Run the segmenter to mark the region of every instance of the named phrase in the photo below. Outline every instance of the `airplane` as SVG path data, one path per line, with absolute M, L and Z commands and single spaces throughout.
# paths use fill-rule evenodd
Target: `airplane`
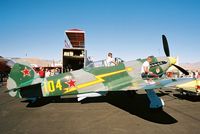
M 3 58 L 5 57 L 0 56 L 0 72 L 7 75 L 7 73 L 8 75 L 11 69 L 12 65 L 14 65 L 15 62 L 8 58 Z
M 194 80 L 186 82 L 187 83 L 184 83 L 176 85 L 177 91 L 179 91 L 181 95 L 196 96 L 200 96 L 200 79 L 196 78 L 194 78 Z
M 5 58 L 1 56 L 0 57 L 0 86 L 2 86 L 4 81 L 4 78 L 7 78 L 12 66 L 14 63 L 11 59 Z
M 164 51 L 167 56 L 160 57 L 156 57 L 152 56 L 152 62 L 150 65 L 150 71 L 158 75 L 159 78 L 152 78 L 154 82 L 153 84 L 148 82 L 148 80 L 141 77 L 141 69 L 142 65 L 146 59 L 139 59 L 125 62 L 117 58 L 118 64 L 114 66 L 106 66 L 105 60 L 94 62 L 91 63 L 82 69 L 44 78 L 39 77 L 31 66 L 25 63 L 16 63 L 12 68 L 7 81 L 7 86 L 9 94 L 13 97 L 24 98 L 31 100 L 33 103 L 41 98 L 45 98 L 55 96 L 75 95 L 79 101 L 89 97 L 93 97 L 104 96 L 109 92 L 124 91 L 128 91 L 145 90 L 147 94 L 150 104 L 150 109 L 161 109 L 164 105 L 164 101 L 156 95 L 154 89 L 173 86 L 190 81 L 192 80 L 183 78 L 179 79 L 161 79 L 162 75 L 165 74 L 169 67 L 174 66 L 187 76 L 189 74 L 186 70 L 176 64 L 176 58 L 170 57 L 170 53 L 168 44 L 166 36 L 162 34 L 162 39 Z

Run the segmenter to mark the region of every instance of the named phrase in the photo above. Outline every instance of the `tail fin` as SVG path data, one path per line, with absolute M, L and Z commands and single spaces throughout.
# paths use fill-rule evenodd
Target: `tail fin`
M 41 83 L 41 79 L 42 80 L 37 74 L 31 66 L 25 63 L 15 63 L 10 72 L 9 77 L 7 81 L 7 87 L 9 91 L 9 94 L 13 97 L 17 97 L 21 98 L 19 91 L 19 89 L 27 86 L 32 86 L 30 85 Z

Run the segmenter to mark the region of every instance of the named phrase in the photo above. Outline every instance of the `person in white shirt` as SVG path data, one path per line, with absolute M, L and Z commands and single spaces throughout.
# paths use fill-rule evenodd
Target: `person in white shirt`
M 117 65 L 117 64 L 113 58 L 112 55 L 112 53 L 108 53 L 108 55 L 106 59 L 107 66 L 113 66 Z
M 45 77 L 49 77 L 50 76 L 50 72 L 47 68 L 45 71 Z
M 198 71 L 197 69 L 195 73 L 194 76 L 195 74 L 194 78 L 197 78 L 198 76 Z
M 149 68 L 150 70 L 150 64 L 152 61 L 152 56 L 149 56 L 146 61 L 142 64 L 141 71 L 141 75 L 143 79 L 146 79 L 158 77 L 158 75 L 157 75 L 152 72 L 150 72 Z

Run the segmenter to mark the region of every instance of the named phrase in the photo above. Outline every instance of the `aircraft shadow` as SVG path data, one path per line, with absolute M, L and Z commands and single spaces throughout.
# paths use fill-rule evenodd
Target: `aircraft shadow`
M 177 123 L 178 121 L 167 113 L 161 109 L 153 110 L 149 108 L 149 101 L 146 95 L 147 94 L 139 94 L 132 96 L 127 95 L 126 92 L 117 92 L 113 93 L 114 92 L 110 93 L 106 96 L 107 97 L 101 98 L 103 102 L 107 102 L 112 105 L 121 109 L 133 115 L 135 115 L 141 118 L 155 123 L 164 124 L 170 124 Z M 96 99 L 98 98 L 89 98 L 85 101 L 90 102 L 96 102 Z M 158 96 L 163 96 L 163 94 L 159 94 Z M 98 99 L 97 101 L 99 101 Z
M 62 99 L 59 97 L 49 97 L 45 98 L 42 98 L 38 100 L 37 101 L 32 103 L 32 102 L 28 100 L 24 100 L 20 102 L 27 103 L 29 103 L 25 106 L 31 108 L 40 107 L 44 106 L 50 103 L 79 103 L 77 100 L 77 98 L 62 98 Z
M 187 100 L 193 102 L 200 102 L 200 96 L 195 96 L 181 95 L 180 93 L 178 94 L 173 94 L 173 96 L 177 97 L 179 99 L 184 100 L 182 99 Z
M 111 92 L 109 93 L 105 96 L 93 98 L 88 98 L 84 100 L 81 102 L 83 104 L 86 103 L 99 103 L 106 102 L 125 111 L 126 111 L 131 114 L 137 116 L 141 118 L 155 123 L 164 124 L 171 124 L 179 122 L 174 118 L 164 111 L 160 109 L 161 110 L 153 110 L 149 109 L 149 101 L 146 95 L 147 94 L 138 94 L 131 96 L 125 92 L 118 91 L 120 92 Z M 77 102 L 77 98 L 65 98 L 59 99 L 57 98 L 53 100 L 52 99 L 45 99 L 35 103 L 30 103 L 26 106 L 29 107 L 40 107 L 46 105 L 50 103 L 81 103 L 80 102 Z M 160 96 L 164 95 L 161 93 L 162 94 L 157 94 Z

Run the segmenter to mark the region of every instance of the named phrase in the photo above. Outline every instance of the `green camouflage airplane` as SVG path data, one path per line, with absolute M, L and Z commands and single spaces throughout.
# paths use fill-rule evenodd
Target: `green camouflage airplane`
M 118 65 L 114 66 L 106 66 L 104 60 L 96 62 L 90 63 L 89 65 L 82 69 L 65 73 L 58 75 L 45 78 L 40 78 L 36 72 L 32 69 L 30 65 L 23 63 L 16 63 L 12 68 L 7 82 L 7 86 L 9 94 L 13 97 L 32 99 L 33 98 L 37 99 L 45 97 L 57 96 L 72 95 L 76 95 L 79 101 L 80 101 L 88 97 L 96 97 L 104 95 L 108 92 L 113 91 L 122 91 L 133 90 L 133 91 L 142 89 L 145 90 L 150 101 L 150 108 L 159 108 L 163 106 L 164 102 L 158 97 L 154 91 L 154 89 L 172 86 L 186 82 L 189 79 L 169 79 L 153 78 L 153 83 L 149 83 L 147 79 L 142 79 L 141 74 L 141 67 L 146 59 L 139 59 L 131 61 L 125 62 L 118 60 Z M 152 62 L 150 65 L 150 71 L 156 74 L 161 77 L 172 65 L 176 67 L 185 74 L 189 74 L 184 69 L 176 65 L 176 59 L 170 56 L 169 49 L 166 37 L 164 35 L 162 36 L 164 49 L 165 51 L 166 57 L 152 57 Z

